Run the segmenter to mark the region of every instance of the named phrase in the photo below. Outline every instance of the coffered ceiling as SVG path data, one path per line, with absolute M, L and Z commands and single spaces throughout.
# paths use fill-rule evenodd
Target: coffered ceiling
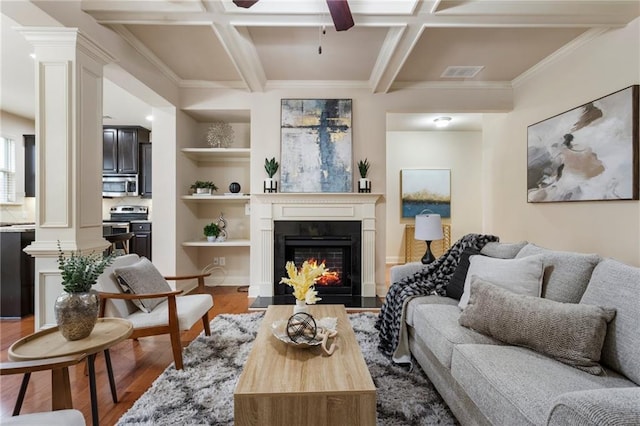
M 431 1 L 405 0 L 348 0 L 356 25 L 347 31 L 335 32 L 325 0 L 261 0 L 249 9 L 238 8 L 231 0 L 116 1 L 84 0 L 81 8 L 99 22 L 113 29 L 151 58 L 180 84 L 223 85 L 258 91 L 295 82 L 306 84 L 345 85 L 368 88 L 373 92 L 387 92 L 403 86 L 433 84 L 508 84 L 555 52 L 609 28 L 624 25 L 640 14 L 640 4 L 637 0 L 575 1 L 543 0 L 453 0 Z M 448 66 L 481 66 L 480 72 L 472 78 L 449 78 L 441 76 Z
M 509 87 L 554 57 L 611 28 L 623 26 L 640 15 L 640 0 L 424 0 L 348 0 L 356 25 L 347 31 L 335 32 L 325 0 L 261 0 L 249 9 L 238 8 L 231 0 L 82 0 L 74 4 L 100 24 L 119 34 L 180 87 L 228 87 L 255 92 L 284 87 L 337 87 L 362 88 L 375 93 L 387 93 L 403 88 L 439 86 L 450 87 L 468 86 Z M 64 12 L 65 1 L 32 1 L 37 7 L 66 26 L 74 26 L 72 14 Z M 453 78 L 442 75 L 448 67 L 479 67 L 480 71 L 472 77 Z M 3 92 L 12 89 L 3 79 Z M 6 46 L 3 41 L 3 66 Z

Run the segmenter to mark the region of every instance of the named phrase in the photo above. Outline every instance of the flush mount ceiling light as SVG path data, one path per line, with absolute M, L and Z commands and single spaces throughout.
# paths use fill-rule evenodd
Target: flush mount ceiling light
M 152 122 L 154 118 L 152 115 L 148 115 L 144 118 L 148 121 Z
M 436 127 L 441 128 L 447 127 L 451 121 L 453 119 L 450 117 L 442 116 L 444 117 L 438 117 L 434 119 L 434 124 L 435 122 Z

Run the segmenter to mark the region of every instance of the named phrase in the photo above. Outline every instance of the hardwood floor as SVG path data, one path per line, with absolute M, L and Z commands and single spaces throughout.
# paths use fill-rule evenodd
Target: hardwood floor
M 138 341 L 127 340 L 112 347 L 110 351 L 118 395 L 119 402 L 114 404 L 111 398 L 103 355 L 99 355 L 96 360 L 96 374 L 100 425 L 113 425 L 151 385 L 173 360 L 169 335 L 140 338 Z M 51 410 L 51 388 L 50 371 L 32 373 L 21 414 Z M 210 311 L 210 319 L 221 313 L 248 313 L 249 302 L 246 292 L 238 291 L 238 287 L 207 287 L 206 291 L 214 296 L 214 306 Z M 90 399 L 88 388 L 88 378 L 85 374 L 84 362 L 70 368 L 70 378 L 74 408 L 83 412 L 87 425 L 92 423 Z M 0 361 L 8 361 L 7 352 L 12 343 L 34 331 L 34 317 L 30 316 L 19 320 L 0 320 Z M 0 384 L 0 417 L 11 416 L 22 378 L 21 374 L 11 376 L 2 376 Z M 199 321 L 191 331 L 182 333 L 181 338 L 184 347 L 202 332 L 202 325 Z

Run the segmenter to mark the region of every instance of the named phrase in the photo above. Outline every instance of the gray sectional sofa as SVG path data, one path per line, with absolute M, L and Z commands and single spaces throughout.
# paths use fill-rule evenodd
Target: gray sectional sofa
M 542 352 L 530 349 L 531 344 L 513 345 L 459 324 L 463 312 L 456 299 L 434 295 L 414 298 L 405 306 L 410 352 L 428 376 L 460 422 L 465 425 L 640 425 L 640 268 L 629 266 L 612 259 L 603 259 L 595 255 L 548 250 L 532 244 L 522 243 L 516 244 L 488 243 L 479 254 L 502 259 L 521 259 L 528 256 L 542 257 L 541 297 L 555 302 L 552 307 L 578 309 L 598 306 L 603 313 L 615 309 L 615 317 L 607 317 L 600 342 L 602 346 L 600 359 L 595 359 L 596 370 L 602 370 L 600 374 L 592 374 Z M 396 283 L 413 274 L 421 264 L 395 265 L 391 270 L 391 282 Z M 474 284 L 470 304 L 479 302 L 478 286 Z M 555 331 L 572 333 L 563 329 L 566 320 L 559 320 Z M 492 318 L 501 319 L 500 306 L 491 310 Z M 582 342 L 573 342 L 567 338 L 569 351 Z M 537 303 L 529 296 L 517 296 L 529 303 Z M 524 340 L 534 338 L 537 334 L 525 332 Z M 503 324 L 502 329 L 511 327 Z

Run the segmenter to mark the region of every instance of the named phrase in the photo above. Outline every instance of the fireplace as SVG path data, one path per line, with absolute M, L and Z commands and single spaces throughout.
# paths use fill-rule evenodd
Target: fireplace
M 298 268 L 304 261 L 324 263 L 328 273 L 317 279 L 315 287 L 321 298 L 325 295 L 361 296 L 361 221 L 274 221 L 274 295 L 288 295 L 292 293 L 292 288 L 280 282 L 281 278 L 286 276 L 285 263 L 293 260 Z
M 300 259 L 294 259 L 299 267 L 302 257 L 316 257 L 318 261 L 325 260 L 328 268 L 341 273 L 340 286 L 323 286 L 320 303 L 342 304 L 353 309 L 366 309 L 380 307 L 381 301 L 375 294 L 384 294 L 386 288 L 382 277 L 376 285 L 376 206 L 381 194 L 362 193 L 272 193 L 272 194 L 252 194 L 251 271 L 250 298 L 256 298 L 248 309 L 263 309 L 272 304 L 294 304 L 292 293 L 277 294 L 276 288 L 282 277 L 286 277 L 285 265 L 287 256 L 284 237 L 279 236 L 283 225 L 288 247 L 299 252 Z M 306 245 L 320 246 L 320 253 L 311 253 Z M 353 230 L 333 229 L 334 224 L 339 227 L 348 223 L 349 227 L 354 226 Z M 292 231 L 285 228 L 292 223 L 298 223 Z M 334 258 L 337 253 L 340 257 L 339 266 Z

